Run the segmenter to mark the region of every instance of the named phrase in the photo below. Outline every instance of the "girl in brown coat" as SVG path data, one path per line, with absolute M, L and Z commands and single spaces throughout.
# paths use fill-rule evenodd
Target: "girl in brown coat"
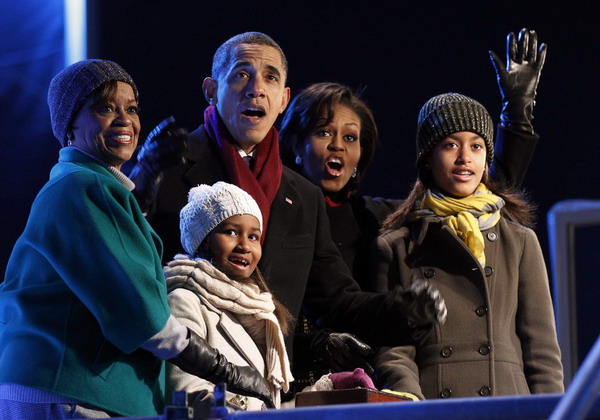
M 398 210 L 387 218 L 377 242 L 376 286 L 381 292 L 399 284 L 408 287 L 411 283 L 425 279 L 439 289 L 447 305 L 448 315 L 444 325 L 436 325 L 435 330 L 421 345 L 381 349 L 376 358 L 376 370 L 383 387 L 414 393 L 421 398 L 438 398 L 563 392 L 563 376 L 546 268 L 540 246 L 535 233 L 527 226 L 532 224 L 532 207 L 519 194 L 487 180 L 487 172 L 493 158 L 493 141 L 492 120 L 483 106 L 472 99 L 455 93 L 448 93 L 429 99 L 420 111 L 418 122 L 417 141 L 419 177 L 408 198 Z

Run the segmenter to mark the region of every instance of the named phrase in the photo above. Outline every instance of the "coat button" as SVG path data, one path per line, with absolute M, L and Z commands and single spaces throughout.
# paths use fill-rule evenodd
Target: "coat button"
M 451 389 L 445 388 L 440 392 L 440 397 L 443 398 L 450 398 L 452 393 Z
M 431 268 L 427 268 L 423 273 L 426 278 L 430 278 L 434 277 L 435 273 L 435 270 Z
M 487 235 L 488 240 L 492 242 L 496 241 L 498 237 L 497 233 L 495 232 L 488 232 Z
M 479 306 L 475 311 L 478 316 L 482 317 L 486 315 L 488 311 L 488 309 L 486 306 L 482 305 L 483 306 Z
M 490 352 L 491 347 L 489 345 L 485 344 L 484 344 L 479 347 L 478 352 L 482 355 L 488 355 Z
M 442 357 L 447 358 L 451 356 L 453 352 L 453 349 L 450 347 L 444 347 L 441 351 L 441 355 Z
M 479 392 L 478 392 L 480 396 L 482 396 L 486 397 L 491 395 L 491 388 L 488 386 L 484 386 L 480 388 Z
M 486 277 L 490 277 L 494 272 L 493 268 L 491 266 L 487 266 L 484 268 L 484 272 Z

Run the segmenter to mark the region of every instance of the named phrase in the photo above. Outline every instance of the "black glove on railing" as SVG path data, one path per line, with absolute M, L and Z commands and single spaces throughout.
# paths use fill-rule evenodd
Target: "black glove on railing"
M 400 303 L 410 327 L 412 339 L 417 343 L 422 343 L 431 331 L 435 322 L 445 323 L 447 315 L 447 310 L 445 302 L 438 290 L 426 281 L 418 279 L 412 283 L 408 289 L 403 289 L 398 287 L 392 292 L 396 301 Z
M 238 366 L 231 363 L 216 349 L 209 345 L 204 339 L 188 328 L 189 344 L 177 357 L 167 360 L 184 371 L 209 381 L 215 384 L 225 382 L 228 390 L 235 393 L 260 399 L 270 408 L 275 408 L 266 380 L 257 370 L 249 366 Z
M 161 172 L 165 169 L 182 161 L 183 157 L 183 153 L 187 147 L 187 140 L 188 130 L 177 125 L 174 118 L 170 116 L 157 125 L 148 136 L 138 152 L 137 161 L 129 176 L 136 185 L 134 194 L 143 211 L 147 211 L 155 198 L 161 178 Z
M 507 37 L 507 53 L 506 66 L 494 52 L 488 51 L 496 73 L 498 84 L 502 98 L 501 122 L 503 126 L 516 129 L 530 134 L 534 133 L 532 122 L 537 88 L 546 56 L 547 46 L 543 43 L 538 47 L 537 35 L 535 31 L 524 28 L 519 33 L 517 41 L 513 32 L 509 33 Z
M 362 368 L 368 375 L 372 375 L 374 371 L 368 360 L 373 353 L 371 347 L 357 338 L 353 334 L 332 332 L 329 330 L 321 330 L 314 339 L 311 345 L 311 349 L 318 360 L 326 364 L 328 368 L 335 372 L 352 371 L 356 368 Z

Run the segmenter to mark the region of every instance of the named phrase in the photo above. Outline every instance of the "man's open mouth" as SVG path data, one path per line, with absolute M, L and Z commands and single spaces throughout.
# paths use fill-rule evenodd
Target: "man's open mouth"
M 265 116 L 266 112 L 262 109 L 256 108 L 251 108 L 243 111 L 242 114 L 248 117 L 260 118 Z

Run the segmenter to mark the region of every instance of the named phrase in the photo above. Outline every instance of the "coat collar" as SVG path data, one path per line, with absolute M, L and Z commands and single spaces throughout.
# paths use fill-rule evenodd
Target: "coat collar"
M 264 357 L 258 348 L 256 344 L 249 335 L 241 324 L 234 319 L 232 314 L 228 312 L 221 312 L 219 324 L 224 334 L 236 349 L 246 360 L 250 365 L 262 373 L 264 369 L 264 365 L 260 366 L 255 362 L 259 360 L 264 360 Z M 241 341 L 238 337 L 247 337 L 246 340 Z
M 421 257 L 432 251 L 432 249 L 442 249 L 451 255 L 455 252 L 457 253 L 453 255 L 464 255 L 475 267 L 480 267 L 479 263 L 471 252 L 461 239 L 447 226 L 443 224 L 440 218 L 436 217 L 424 217 L 408 224 L 410 235 L 410 239 L 407 245 L 407 261 L 411 264 L 417 264 Z
M 184 153 L 184 157 L 188 162 L 188 168 L 182 176 L 188 187 L 195 187 L 198 179 L 202 179 L 203 183 L 211 185 L 218 181 L 228 181 L 227 173 L 217 151 L 209 140 L 203 124 L 190 134 L 189 147 Z
M 262 372 L 263 366 L 256 365 L 258 360 L 265 360 L 257 346 L 248 333 L 244 328 L 230 312 L 220 310 L 213 305 L 201 296 L 197 296 L 207 308 L 213 312 L 219 315 L 219 329 L 231 344 L 246 361 L 249 365 Z M 240 336 L 245 339 L 240 340 Z

